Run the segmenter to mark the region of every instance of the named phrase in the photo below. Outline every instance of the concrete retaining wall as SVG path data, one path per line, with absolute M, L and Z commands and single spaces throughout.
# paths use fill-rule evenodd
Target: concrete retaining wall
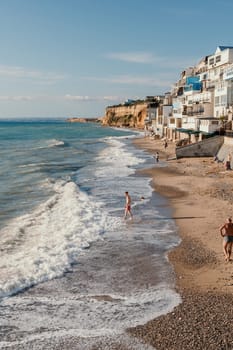
M 213 156 L 217 155 L 221 147 L 224 143 L 224 137 L 222 136 L 215 136 L 196 143 L 190 144 L 185 146 L 177 147 L 176 150 L 176 156 L 177 158 L 188 157 L 204 157 Z M 232 141 L 232 152 L 233 150 L 233 139 Z
M 224 137 L 224 142 L 220 149 L 219 150 L 217 154 L 217 157 L 220 162 L 224 162 L 224 163 L 228 160 L 230 160 L 231 164 L 231 168 L 233 169 L 233 138 L 228 137 Z

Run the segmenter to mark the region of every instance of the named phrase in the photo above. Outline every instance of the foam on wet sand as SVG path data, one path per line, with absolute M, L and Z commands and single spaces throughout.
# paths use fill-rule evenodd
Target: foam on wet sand
M 182 297 L 182 303 L 175 307 L 173 311 L 154 320 L 149 322 L 145 325 L 129 329 L 129 333 L 143 340 L 157 349 L 182 350 L 193 349 L 233 349 L 232 321 L 233 317 L 233 262 L 225 263 L 222 249 L 222 239 L 219 232 L 219 227 L 225 220 L 227 216 L 231 216 L 233 207 L 232 192 L 232 183 L 233 173 L 225 171 L 223 164 L 216 164 L 212 158 L 187 158 L 189 159 L 172 160 L 168 162 L 166 167 L 143 170 L 152 177 L 155 190 L 166 196 L 169 200 L 182 242 L 178 247 L 170 252 L 169 258 L 175 268 L 177 279 L 177 288 Z M 163 149 L 162 141 L 156 141 L 145 138 L 135 140 L 136 146 L 146 149 L 153 154 L 158 150 L 163 160 L 174 156 L 174 144 L 170 143 L 167 151 Z

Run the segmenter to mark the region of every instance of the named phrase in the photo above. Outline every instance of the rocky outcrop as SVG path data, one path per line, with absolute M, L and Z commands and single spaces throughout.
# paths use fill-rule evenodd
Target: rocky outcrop
M 110 106 L 106 108 L 105 115 L 102 120 L 102 125 L 114 126 L 119 127 L 132 127 L 144 129 L 144 122 L 147 116 L 147 104 L 144 100 L 143 102 L 136 102 L 132 104 L 126 105 L 128 104 L 114 106 Z

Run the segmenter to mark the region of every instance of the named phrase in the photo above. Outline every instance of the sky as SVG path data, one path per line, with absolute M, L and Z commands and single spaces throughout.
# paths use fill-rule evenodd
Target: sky
M 175 0 L 8 0 L 0 0 L 0 118 L 27 118 L 100 117 L 104 115 L 107 106 L 122 103 L 128 99 L 143 99 L 147 96 L 161 95 L 171 90 L 172 86 L 179 78 L 181 71 L 196 64 L 205 56 L 213 54 L 218 46 L 233 46 L 233 23 L 232 19 L 233 7 L 233 0 L 197 0 L 193 1 Z

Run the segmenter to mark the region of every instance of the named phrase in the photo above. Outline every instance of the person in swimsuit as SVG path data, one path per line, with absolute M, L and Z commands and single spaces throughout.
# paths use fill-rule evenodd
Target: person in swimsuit
M 159 162 L 159 154 L 160 153 L 156 152 L 155 157 L 156 162 Z
M 228 261 L 230 261 L 231 254 L 232 250 L 233 240 L 233 226 L 232 219 L 230 218 L 228 218 L 225 224 L 220 227 L 220 233 L 223 238 L 223 251 L 225 256 L 225 260 Z
M 125 213 L 124 217 L 126 220 L 128 213 L 132 219 L 133 216 L 131 210 L 131 198 L 128 192 L 125 192 L 126 203 L 125 204 Z

